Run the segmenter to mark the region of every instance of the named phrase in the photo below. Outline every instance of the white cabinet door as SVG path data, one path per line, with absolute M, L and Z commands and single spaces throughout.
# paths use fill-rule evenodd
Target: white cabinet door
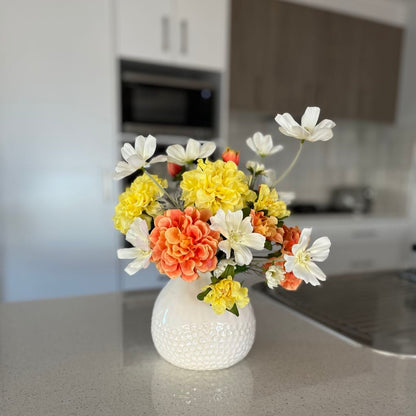
M 178 36 L 178 48 L 176 58 L 176 62 L 184 66 L 223 71 L 226 67 L 226 62 L 228 38 L 228 0 L 177 0 L 176 15 L 177 27 L 173 34 Z
M 300 229 L 312 226 L 313 230 L 312 241 L 321 236 L 327 235 L 332 243 L 330 254 L 327 260 L 320 265 L 327 275 L 368 272 L 373 272 L 383 270 L 390 270 L 403 268 L 407 248 L 406 239 L 408 224 L 406 219 L 370 218 L 363 217 L 359 219 L 345 217 L 338 220 L 334 217 L 328 220 L 320 219 L 311 219 L 305 220 L 300 217 L 290 218 L 289 225 L 299 224 Z
M 123 58 L 135 60 L 140 60 L 159 63 L 171 63 L 174 55 L 173 51 L 177 47 L 174 43 L 175 38 L 172 34 L 174 24 L 173 20 L 174 12 L 173 14 L 174 2 L 171 0 L 116 0 L 116 39 L 118 55 Z

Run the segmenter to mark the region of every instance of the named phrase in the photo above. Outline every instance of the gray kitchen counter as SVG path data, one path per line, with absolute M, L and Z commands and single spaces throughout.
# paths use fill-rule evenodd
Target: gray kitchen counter
M 416 415 L 416 359 L 384 355 L 367 348 L 348 342 L 277 303 L 260 293 L 251 290 L 251 296 L 257 319 L 257 332 L 255 344 L 246 359 L 229 369 L 211 372 L 197 372 L 176 368 L 159 357 L 153 346 L 150 334 L 150 322 L 152 306 L 156 295 L 154 291 L 124 294 L 113 294 L 0 305 L 0 414 L 4 416 L 129 415 L 298 415 L 378 415 Z

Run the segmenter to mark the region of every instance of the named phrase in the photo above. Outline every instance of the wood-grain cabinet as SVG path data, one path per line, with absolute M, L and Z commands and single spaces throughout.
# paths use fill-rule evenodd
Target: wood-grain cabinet
M 229 5 L 227 0 L 116 0 L 116 22 L 117 52 L 121 58 L 146 62 L 181 66 L 209 70 L 224 71 L 226 66 L 228 10 Z
M 403 29 L 396 27 L 359 18 L 274 0 L 233 0 L 231 12 L 230 87 L 230 108 L 272 113 L 287 111 L 297 116 L 301 115 L 307 105 L 317 105 L 325 109 L 326 117 L 350 118 L 389 122 L 393 121 L 395 116 Z

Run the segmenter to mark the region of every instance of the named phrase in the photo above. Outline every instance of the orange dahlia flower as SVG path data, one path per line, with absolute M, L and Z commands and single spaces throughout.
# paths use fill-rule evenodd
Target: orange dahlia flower
M 286 272 L 285 267 L 284 268 L 285 262 L 283 261 L 279 261 L 275 258 L 274 261 L 267 263 L 263 264 L 263 269 L 266 273 L 272 264 L 273 265 L 277 265 L 281 266 L 284 272 L 284 279 L 279 282 L 279 286 L 283 287 L 285 289 L 290 291 L 294 291 L 298 289 L 298 288 L 302 282 L 302 280 L 294 276 L 295 275 L 291 272 Z
M 283 231 L 284 229 L 282 248 L 281 250 L 283 255 L 284 254 L 292 255 L 292 247 L 293 245 L 298 243 L 300 237 L 301 231 L 297 226 L 293 227 L 288 227 L 285 225 L 283 225 Z
M 180 277 L 187 281 L 192 281 L 198 278 L 198 271 L 203 272 L 211 271 L 216 268 L 217 262 L 216 254 L 220 237 L 219 232 L 211 230 L 207 222 L 211 215 L 210 210 L 202 210 L 200 211 L 193 207 L 188 207 L 183 211 L 176 209 L 167 210 L 164 214 L 155 218 L 155 227 L 149 235 L 152 252 L 151 261 L 155 262 L 158 270 L 172 278 Z
M 302 280 L 298 278 L 291 272 L 286 272 L 285 265 L 285 261 L 281 261 L 282 257 L 279 257 L 279 259 L 274 259 L 272 262 L 264 264 L 263 268 L 266 272 L 272 264 L 277 264 L 281 266 L 285 272 L 284 279 L 278 284 L 282 287 L 287 290 L 293 291 L 297 290 L 302 282 Z M 300 237 L 301 231 L 297 226 L 293 227 L 288 227 L 285 225 L 283 225 L 283 237 L 282 240 L 284 241 L 279 243 L 283 245 L 282 246 L 281 251 L 282 255 L 287 254 L 292 255 L 292 246 L 298 243 Z
M 253 232 L 258 233 L 264 236 L 268 240 L 281 244 L 283 243 L 283 236 L 284 232 L 283 228 L 277 226 L 278 221 L 276 217 L 270 216 L 265 216 L 263 211 L 257 212 L 251 209 L 250 215 L 253 228 Z
M 285 225 L 283 225 L 284 233 L 282 247 L 282 254 L 292 254 L 292 246 L 298 243 L 300 237 L 301 231 L 297 226 L 293 227 L 288 227 Z M 299 287 L 302 282 L 302 280 L 298 278 L 291 272 L 285 272 L 285 279 L 281 282 L 281 286 L 287 290 L 295 291 Z M 281 265 L 284 269 L 284 262 L 280 262 Z
M 281 286 L 285 289 L 291 291 L 296 291 L 302 282 L 302 280 L 298 278 L 291 272 L 287 272 L 286 271 L 284 280 L 281 281 L 280 286 Z M 284 269 L 284 262 L 281 262 L 280 264 Z

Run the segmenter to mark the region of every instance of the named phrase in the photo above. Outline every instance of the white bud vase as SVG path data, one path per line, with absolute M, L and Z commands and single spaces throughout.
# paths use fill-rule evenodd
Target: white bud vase
M 245 307 L 238 310 L 241 316 L 237 317 L 228 311 L 218 316 L 208 304 L 197 299 L 197 294 L 201 292 L 202 287 L 210 283 L 210 278 L 202 277 L 192 282 L 187 282 L 180 278 L 170 280 L 159 294 L 155 302 L 152 315 L 151 330 L 154 345 L 161 356 L 170 363 L 182 368 L 197 370 L 215 370 L 227 368 L 245 358 L 254 343 L 256 322 L 253 309 L 250 303 Z

